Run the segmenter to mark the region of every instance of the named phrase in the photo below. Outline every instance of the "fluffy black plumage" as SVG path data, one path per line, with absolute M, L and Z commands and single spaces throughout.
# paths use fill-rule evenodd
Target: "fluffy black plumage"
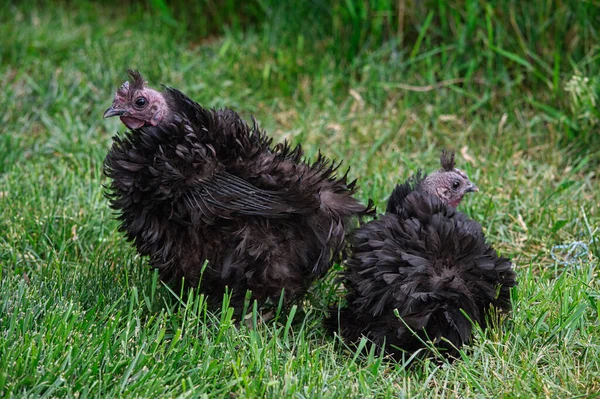
M 356 189 L 355 181 L 347 182 L 346 176 L 336 177 L 337 166 L 321 156 L 312 164 L 302 160 L 303 152 L 300 146 L 292 148 L 287 144 L 272 145 L 272 140 L 255 126 L 250 127 L 232 110 L 206 110 L 176 89 L 165 88 L 158 102 L 168 104 L 168 111 L 160 110 L 162 119 L 156 126 L 146 125 L 115 138 L 113 145 L 105 159 L 105 173 L 111 179 L 108 196 L 121 222 L 120 228 L 135 245 L 140 254 L 149 256 L 151 265 L 160 270 L 161 279 L 177 287 L 183 276 L 187 286 L 200 286 L 200 291 L 209 295 L 209 304 L 219 307 L 227 286 L 232 294 L 231 304 L 238 314 L 242 309 L 247 288 L 252 290 L 252 297 L 262 304 L 269 299 L 277 301 L 284 288 L 286 303 L 300 298 L 315 279 L 327 272 L 334 260 L 339 261 L 343 254 L 345 236 L 350 218 L 373 213 L 371 205 L 364 206 L 352 197 Z M 112 106 L 105 115 L 134 115 Z M 130 95 L 123 90 L 115 98 L 115 103 Z M 208 264 L 200 282 L 201 269 L 206 260 Z M 159 97 L 159 92 L 152 92 L 150 97 Z
M 491 306 L 505 312 L 511 309 L 510 288 L 516 285 L 516 276 L 509 259 L 499 256 L 486 242 L 480 224 L 443 202 L 436 196 L 419 190 L 424 177 L 418 174 L 403 184 L 397 186 L 390 198 L 385 215 L 364 225 L 356 231 L 352 239 L 353 253 L 347 261 L 341 279 L 347 291 L 345 307 L 331 309 L 331 316 L 326 322 L 329 329 L 340 334 L 347 343 L 354 344 L 364 335 L 399 360 L 403 353 L 411 354 L 425 346 L 421 340 L 433 343 L 440 351 L 455 356 L 457 348 L 470 341 L 472 333 L 472 321 L 485 328 Z M 394 315 L 395 308 L 403 321 Z

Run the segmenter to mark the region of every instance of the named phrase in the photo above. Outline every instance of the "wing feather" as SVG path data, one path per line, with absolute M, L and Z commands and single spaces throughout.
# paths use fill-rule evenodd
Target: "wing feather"
M 241 178 L 225 171 L 214 174 L 210 180 L 198 180 L 187 194 L 189 204 L 196 212 L 200 213 L 203 219 L 213 220 L 217 217 L 230 218 L 239 215 L 259 216 L 275 218 L 288 217 L 293 214 L 309 214 L 314 212 L 320 205 L 317 197 L 308 198 L 295 196 L 283 190 L 267 190 L 261 189 Z

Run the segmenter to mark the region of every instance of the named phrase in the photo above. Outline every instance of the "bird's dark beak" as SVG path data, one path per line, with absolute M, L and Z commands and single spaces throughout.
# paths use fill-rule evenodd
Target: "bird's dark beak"
M 103 118 L 113 117 L 114 116 L 121 116 L 125 114 L 126 112 L 125 110 L 121 109 L 116 109 L 112 106 L 106 110 L 103 115 Z
M 473 192 L 479 192 L 479 190 L 477 186 L 471 183 L 466 189 L 465 191 L 466 193 Z

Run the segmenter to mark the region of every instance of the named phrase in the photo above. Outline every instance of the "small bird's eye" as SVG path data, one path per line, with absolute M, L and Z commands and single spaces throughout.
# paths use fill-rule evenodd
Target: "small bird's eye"
M 143 97 L 138 97 L 135 101 L 135 106 L 139 108 L 143 108 L 147 103 L 147 100 Z
M 455 180 L 452 185 L 452 189 L 455 190 L 457 190 L 460 186 L 460 182 L 459 180 Z

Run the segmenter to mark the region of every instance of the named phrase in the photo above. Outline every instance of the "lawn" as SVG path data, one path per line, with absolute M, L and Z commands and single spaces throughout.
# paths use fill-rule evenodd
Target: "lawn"
M 313 0 L 308 2 L 249 1 L 243 16 L 232 1 L 206 1 L 188 11 L 171 12 L 160 0 L 145 8 L 137 2 L 28 2 L 0 7 L 0 397 L 16 397 L 345 397 L 595 397 L 600 391 L 600 190 L 599 186 L 600 152 L 600 5 L 594 1 L 545 2 L 535 7 L 511 1 L 377 1 L 365 2 Z M 206 312 L 202 295 L 192 295 L 183 303 L 157 280 L 157 275 L 122 236 L 104 195 L 102 163 L 114 135 L 124 129 L 115 119 L 101 119 L 116 89 L 126 78 L 126 68 L 137 68 L 153 86 L 164 84 L 178 88 L 206 107 L 231 107 L 249 121 L 252 115 L 275 140 L 301 143 L 312 160 L 319 150 L 351 167 L 349 175 L 360 182 L 359 199 L 373 199 L 381 211 L 393 186 L 420 168 L 433 171 L 443 148 L 457 151 L 457 163 L 481 189 L 465 198 L 460 208 L 482 224 L 488 239 L 501 254 L 513 259 L 520 283 L 513 292 L 514 312 L 503 325 L 475 333 L 475 339 L 454 363 L 418 362 L 410 368 L 369 351 L 356 354 L 320 327 L 328 304 L 336 294 L 330 278 L 318 284 L 301 307 L 255 328 L 237 327 L 225 302 L 222 312 Z

